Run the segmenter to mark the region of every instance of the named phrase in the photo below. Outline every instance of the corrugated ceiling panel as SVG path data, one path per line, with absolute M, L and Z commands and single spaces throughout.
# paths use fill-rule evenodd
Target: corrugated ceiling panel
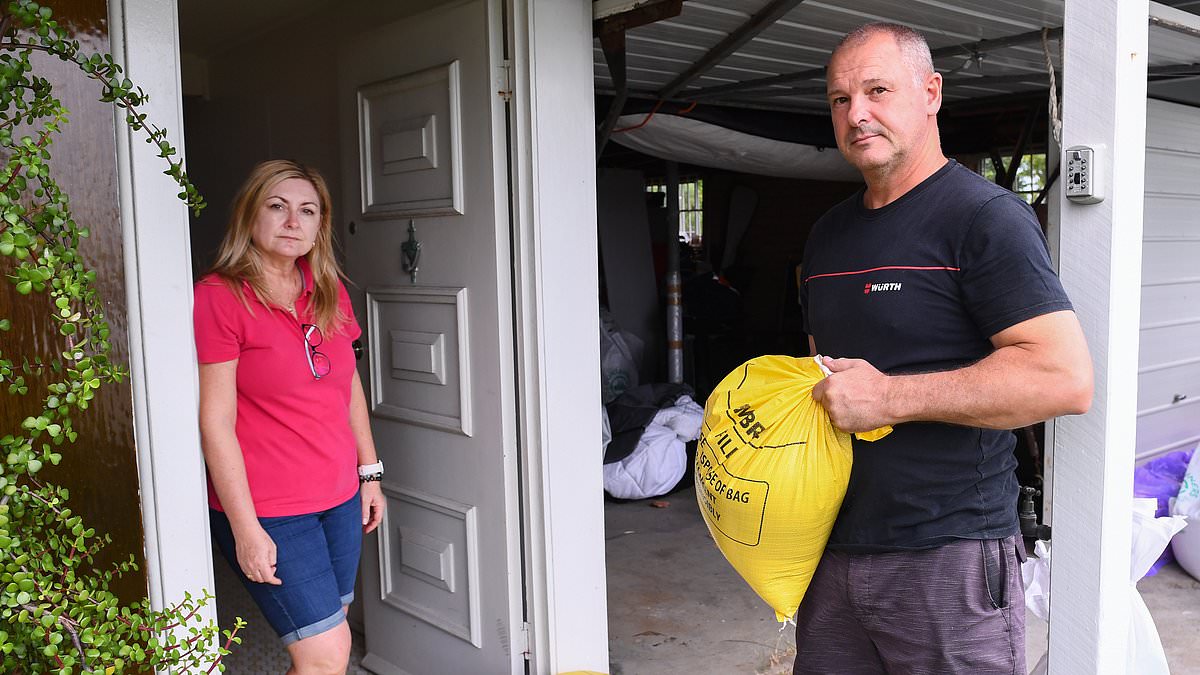
M 929 17 L 929 22 L 938 25 L 949 16 L 957 16 L 959 20 L 985 22 L 992 24 L 1005 24 L 1016 30 L 1012 32 L 1023 32 L 1046 26 L 1061 26 L 1064 8 L 1062 0 L 1029 1 L 1001 0 L 910 0 L 905 4 L 913 12 Z
M 829 55 L 829 49 L 801 40 L 777 40 L 760 34 L 739 49 L 739 53 L 757 56 L 777 56 L 783 58 L 797 58 L 818 62 L 823 66 Z
M 682 24 L 696 27 L 701 29 L 712 30 L 727 33 L 742 25 L 757 11 L 757 7 L 749 11 L 708 3 L 690 1 L 684 3 L 682 11 L 679 16 L 660 22 L 664 24 Z
M 768 4 L 766 0 L 719 0 L 719 4 L 711 0 L 704 1 L 690 0 L 684 3 L 684 12 L 686 13 L 695 9 L 716 7 L 729 12 L 735 12 L 748 17 L 756 13 Z
M 638 36 L 646 40 L 663 41 L 668 41 L 686 44 L 693 44 L 706 50 L 724 38 L 728 33 L 722 30 L 697 25 L 676 20 L 667 20 L 634 29 Z M 731 24 L 736 27 L 736 23 Z
M 632 33 L 627 36 L 627 53 L 632 54 L 644 54 L 667 57 L 672 57 L 685 60 L 690 64 L 707 52 L 708 48 L 694 43 L 651 39 L 640 34 Z
M 805 56 L 800 54 L 792 54 L 790 58 L 786 58 L 777 51 L 773 54 L 769 53 L 752 53 L 745 50 L 740 50 L 725 59 L 721 64 L 729 67 L 759 69 L 767 68 L 779 73 L 792 72 L 824 66 L 824 59 L 820 57 L 812 58 L 795 58 Z
M 1044 27 L 1061 27 L 1064 0 L 806 0 L 690 84 L 684 92 L 719 85 L 823 68 L 833 47 L 844 33 L 869 20 L 887 20 L 912 25 L 925 33 L 933 49 L 1025 33 Z M 634 29 L 627 34 L 629 78 L 633 88 L 646 92 L 664 86 L 767 5 L 770 0 L 688 0 L 679 17 Z M 975 75 L 990 77 L 1025 74 L 1029 81 L 949 85 L 944 95 L 947 101 L 1033 90 L 1046 87 L 1045 56 L 1040 41 L 991 51 L 979 62 L 969 64 L 969 53 L 937 58 L 935 65 L 939 71 L 952 77 Z M 1151 26 L 1151 66 L 1200 63 L 1200 39 Z M 774 107 L 825 105 L 823 95 L 789 91 L 787 96 L 762 97 L 731 93 L 721 98 Z M 593 55 L 598 86 L 612 86 L 598 45 Z M 1049 45 L 1052 61 L 1058 66 L 1060 44 L 1054 39 Z M 803 88 L 823 85 L 821 80 L 795 81 L 792 86 Z M 1168 0 L 1167 4 L 1182 5 L 1195 0 Z

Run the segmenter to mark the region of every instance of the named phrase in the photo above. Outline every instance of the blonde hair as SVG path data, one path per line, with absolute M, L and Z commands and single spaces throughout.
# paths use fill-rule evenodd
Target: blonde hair
M 316 170 L 290 160 L 267 160 L 256 165 L 241 186 L 234 200 L 228 225 L 211 271 L 223 279 L 249 310 L 254 313 L 242 289 L 243 282 L 248 283 L 256 298 L 265 305 L 270 306 L 269 294 L 265 285 L 262 258 L 252 239 L 256 215 L 271 192 L 279 183 L 292 178 L 302 179 L 310 183 L 318 195 L 320 223 L 313 246 L 305 256 L 313 277 L 313 294 L 310 307 L 314 323 L 325 332 L 331 330 L 340 331 L 349 318 L 341 310 L 339 302 L 339 280 L 345 277 L 335 257 L 332 243 L 331 198 L 326 182 Z

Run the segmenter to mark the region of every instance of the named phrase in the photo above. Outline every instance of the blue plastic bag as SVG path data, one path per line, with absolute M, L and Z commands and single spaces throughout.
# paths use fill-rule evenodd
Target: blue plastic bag
M 1156 518 L 1170 515 L 1170 500 L 1176 496 L 1178 492 L 1194 450 L 1194 449 L 1173 452 L 1150 461 L 1134 469 L 1134 497 L 1157 498 Z M 1164 566 L 1175 560 L 1172 548 L 1168 545 L 1156 562 L 1152 565 L 1145 576 L 1152 576 Z

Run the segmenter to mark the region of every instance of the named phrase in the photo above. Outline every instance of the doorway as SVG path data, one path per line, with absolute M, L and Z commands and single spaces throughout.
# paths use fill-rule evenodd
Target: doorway
M 315 168 L 325 176 L 334 200 L 332 215 L 356 316 L 364 332 L 360 374 L 365 385 L 377 452 L 388 468 L 381 486 L 389 507 L 378 533 L 367 537 L 350 622 L 357 634 L 355 660 L 373 672 L 517 672 L 524 669 L 526 647 L 516 442 L 516 387 L 511 359 L 514 338 L 509 241 L 507 131 L 503 99 L 491 88 L 495 65 L 502 62 L 504 20 L 500 3 L 477 0 L 461 2 L 366 3 L 328 15 L 329 3 L 182 3 L 180 8 L 189 173 L 214 206 L 192 222 L 193 269 L 198 276 L 206 269 L 224 231 L 224 212 L 242 178 L 257 161 L 284 156 Z M 283 650 L 269 630 L 255 632 L 229 661 L 234 672 L 267 672 L 263 659 L 278 659 Z M 252 624 L 264 625 L 220 559 L 215 561 L 221 617 L 247 611 Z M 421 247 L 406 269 L 399 256 L 408 241 Z M 241 26 L 239 33 L 210 30 L 216 24 Z

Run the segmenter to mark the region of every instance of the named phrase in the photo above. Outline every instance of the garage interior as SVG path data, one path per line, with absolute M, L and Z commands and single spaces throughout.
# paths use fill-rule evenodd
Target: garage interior
M 825 155 L 837 153 L 824 96 L 823 67 L 840 36 L 869 20 L 910 24 L 925 34 L 946 87 L 939 123 L 944 154 L 1021 194 L 1035 210 L 1055 251 L 1057 154 L 1052 121 L 1065 74 L 1061 70 L 1063 2 L 805 2 L 801 0 L 738 0 L 727 2 L 592 3 L 617 13 L 595 21 L 594 61 L 597 98 L 599 215 L 603 312 L 645 343 L 641 382 L 671 380 L 667 343 L 669 252 L 677 217 L 682 295 L 682 376 L 701 405 L 718 380 L 744 360 L 763 354 L 807 355 L 796 291 L 798 266 L 810 226 L 825 210 L 856 192 L 862 183 Z M 673 673 L 690 663 L 701 672 L 789 673 L 794 647 L 790 626 L 780 632 L 768 609 L 721 558 L 697 512 L 690 471 L 668 495 L 638 500 L 608 499 L 606 506 L 611 656 L 613 673 Z M 1193 400 L 1200 377 L 1200 347 L 1196 347 L 1198 279 L 1176 256 L 1200 252 L 1200 230 L 1194 216 L 1179 214 L 1180 202 L 1200 193 L 1193 179 L 1172 178 L 1198 159 L 1189 134 L 1178 126 L 1200 103 L 1200 42 L 1192 20 L 1174 12 L 1200 13 L 1200 2 L 1151 3 L 1146 199 L 1137 446 L 1138 464 L 1195 446 L 1200 436 Z M 1156 620 L 1173 672 L 1200 672 L 1200 660 L 1187 648 L 1198 636 L 1182 617 L 1200 601 L 1200 584 L 1175 564 L 1138 584 Z M 1020 484 L 1044 490 L 1043 427 L 1017 429 Z M 1030 614 L 1027 659 L 1031 669 L 1046 649 L 1047 625 Z M 679 209 L 669 214 L 664 194 L 677 179 Z M 644 215 L 628 192 L 645 185 Z

